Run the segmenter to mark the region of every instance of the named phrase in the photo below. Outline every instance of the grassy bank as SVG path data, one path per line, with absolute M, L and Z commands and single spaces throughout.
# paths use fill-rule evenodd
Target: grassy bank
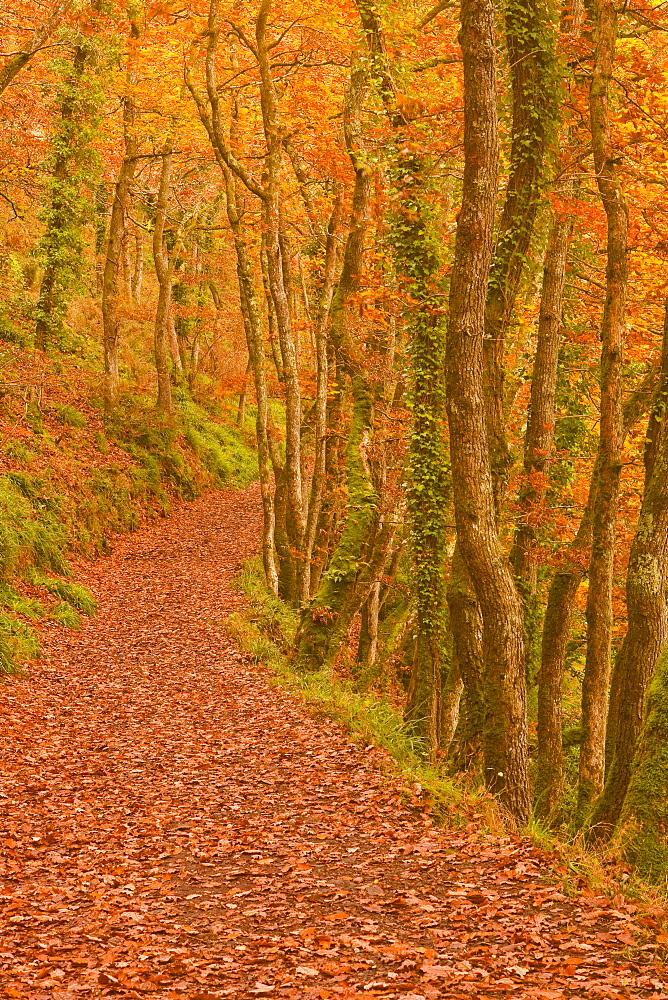
M 399 711 L 385 699 L 373 693 L 362 693 L 350 683 L 328 670 L 312 673 L 299 673 L 292 667 L 289 657 L 297 623 L 297 614 L 267 589 L 260 559 L 247 561 L 236 581 L 247 599 L 247 610 L 230 618 L 228 626 L 241 647 L 257 661 L 266 665 L 275 681 L 301 699 L 312 712 L 339 721 L 353 738 L 363 746 L 372 745 L 387 750 L 386 767 L 399 776 L 409 795 L 417 794 L 429 805 L 435 822 L 452 827 L 474 822 L 482 835 L 517 833 L 513 824 L 490 795 L 469 776 L 450 777 L 444 769 L 431 765 L 426 758 L 422 744 L 404 729 Z M 666 892 L 648 885 L 625 863 L 621 845 L 615 842 L 598 851 L 586 846 L 580 834 L 569 835 L 565 830 L 553 831 L 532 820 L 525 834 L 532 844 L 545 852 L 565 894 L 574 896 L 586 889 L 614 898 L 621 892 L 637 906 L 641 922 L 649 927 L 665 919 Z
M 429 804 L 436 819 L 458 825 L 471 819 L 473 815 L 484 815 L 490 827 L 498 828 L 498 810 L 495 802 L 486 793 L 460 789 L 441 770 L 427 761 L 421 741 L 411 736 L 404 728 L 401 716 L 389 701 L 372 693 L 363 693 L 328 669 L 316 672 L 300 673 L 293 668 L 288 657 L 297 624 L 297 614 L 267 588 L 259 558 L 247 561 L 236 582 L 248 600 L 247 611 L 231 617 L 226 624 L 241 647 L 270 669 L 276 682 L 301 698 L 312 711 L 340 722 L 358 743 L 382 748 L 389 753 L 388 766 L 400 776 L 406 787 Z
M 175 499 L 193 499 L 207 489 L 235 484 L 246 485 L 256 477 L 257 464 L 250 427 L 237 428 L 219 401 L 194 400 L 184 388 L 176 388 L 176 413 L 168 417 L 156 412 L 150 392 L 127 392 L 111 417 L 103 412 L 98 363 L 52 351 L 49 356 L 26 355 L 20 346 L 5 342 L 0 346 L 0 634 L 0 673 L 11 673 L 40 652 L 34 623 L 48 618 L 72 629 L 80 626 L 82 614 L 94 614 L 94 601 L 71 577 L 69 562 L 74 553 L 90 557 L 109 548 L 114 533 L 135 530 L 145 519 L 164 516 Z

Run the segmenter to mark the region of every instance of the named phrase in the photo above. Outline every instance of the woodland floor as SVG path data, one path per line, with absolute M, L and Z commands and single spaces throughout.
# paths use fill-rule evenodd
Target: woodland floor
M 99 599 L 99 614 L 77 633 L 46 627 L 44 661 L 0 689 L 0 862 L 1 868 L 0 995 L 36 1000 L 107 996 L 199 1000 L 261 996 L 300 998 L 465 998 L 668 997 L 668 975 L 652 964 L 653 942 L 632 948 L 639 914 L 618 895 L 613 901 L 584 890 L 568 898 L 547 857 L 520 839 L 435 829 L 419 802 L 399 797 L 396 783 L 379 766 L 380 752 L 354 747 L 337 724 L 316 720 L 233 647 L 223 620 L 242 600 L 230 583 L 236 567 L 256 547 L 259 519 L 256 486 L 245 492 L 220 492 L 179 508 L 175 515 L 116 541 L 113 555 L 77 569 Z

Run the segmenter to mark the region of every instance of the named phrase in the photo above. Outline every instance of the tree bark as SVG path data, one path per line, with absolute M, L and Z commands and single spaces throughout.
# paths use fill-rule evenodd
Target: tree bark
M 464 687 L 465 697 L 464 717 L 459 719 L 454 759 L 456 766 L 467 769 L 471 763 L 480 757 L 485 716 L 485 704 L 483 654 L 483 627 L 480 609 L 468 569 L 462 555 L 460 547 L 457 543 L 452 557 L 447 590 L 447 599 L 453 647 L 453 660 L 457 665 Z
M 537 342 L 532 374 L 530 401 L 524 447 L 524 474 L 526 478 L 519 495 L 519 525 L 515 535 L 511 558 L 516 576 L 527 597 L 535 590 L 537 566 L 535 555 L 536 536 L 534 511 L 543 503 L 548 483 L 547 471 L 553 446 L 555 422 L 555 405 L 559 348 L 561 342 L 563 293 L 566 275 L 566 266 L 572 228 L 572 217 L 566 214 L 554 214 L 547 245 L 537 333 Z
M 308 599 L 308 573 L 304 550 L 307 517 L 302 489 L 301 431 L 302 409 L 299 369 L 286 277 L 286 271 L 289 265 L 281 247 L 281 170 L 283 153 L 279 104 L 272 73 L 267 27 L 272 0 L 262 0 L 256 22 L 257 56 L 261 80 L 260 93 L 262 115 L 266 146 L 265 169 L 265 183 L 262 202 L 263 225 L 266 238 L 266 255 L 269 283 L 282 355 L 285 391 L 285 461 L 287 493 L 294 530 L 297 590 L 296 599 L 301 602 Z
M 494 6 L 489 0 L 462 0 L 460 40 L 464 66 L 464 179 L 451 276 L 446 365 L 447 397 L 454 501 L 457 535 L 482 611 L 486 695 L 485 744 L 486 781 L 520 823 L 528 820 L 530 808 L 527 762 L 526 686 L 523 632 L 523 609 L 508 560 L 497 536 L 495 500 L 486 425 L 483 374 L 483 334 L 487 286 L 491 261 L 498 172 L 498 135 L 495 57 Z
M 516 300 L 531 244 L 538 208 L 541 201 L 546 161 L 558 112 L 558 91 L 555 77 L 553 31 L 549 10 L 541 0 L 508 0 L 505 9 L 505 35 L 512 89 L 512 125 L 509 176 L 492 263 L 486 303 L 484 352 L 487 425 L 494 483 L 498 506 L 511 462 L 504 414 L 504 355 L 506 338 L 514 312 Z
M 80 234 L 82 225 L 81 210 L 77 203 L 80 197 L 80 185 L 76 178 L 76 160 L 81 151 L 74 131 L 76 127 L 74 119 L 81 96 L 80 89 L 88 53 L 87 47 L 78 45 L 74 50 L 72 64 L 66 75 L 57 128 L 56 153 L 51 182 L 51 202 L 44 242 L 46 261 L 39 294 L 35 332 L 35 346 L 39 350 L 45 351 L 52 335 L 60 329 L 66 305 L 65 294 L 80 260 Z
M 619 819 L 631 776 L 633 760 L 641 730 L 645 696 L 659 656 L 668 639 L 668 609 L 665 590 L 668 571 L 668 435 L 666 431 L 666 407 L 668 403 L 668 304 L 667 300 L 662 353 L 662 378 L 648 422 L 645 451 L 645 487 L 636 531 L 631 548 L 626 583 L 628 627 L 614 666 L 610 697 L 606 754 L 607 774 L 604 790 L 596 802 L 590 818 L 588 836 L 590 840 L 600 840 L 608 837 Z
M 118 275 L 125 225 L 125 220 L 131 186 L 134 180 L 138 142 L 135 130 L 136 111 L 131 90 L 136 74 L 136 43 L 140 36 L 140 30 L 137 22 L 132 19 L 130 27 L 130 46 L 127 75 L 128 84 L 123 107 L 125 155 L 122 161 L 115 187 L 110 218 L 102 283 L 103 346 L 105 379 L 104 384 L 104 397 L 105 407 L 109 412 L 117 405 L 119 393 L 119 369 L 118 350 L 119 320 L 117 307 L 118 299 Z
M 636 869 L 642 878 L 664 888 L 668 871 L 668 797 L 666 793 L 668 786 L 668 755 L 666 751 L 668 744 L 668 648 L 659 657 L 655 675 L 648 693 L 646 715 L 621 818 L 620 840 L 626 858 Z
M 312 593 L 312 564 L 314 548 L 323 500 L 327 486 L 327 472 L 326 467 L 329 370 L 328 359 L 328 326 L 336 279 L 337 245 L 337 232 L 340 222 L 343 200 L 340 186 L 336 191 L 326 236 L 322 286 L 319 300 L 314 332 L 316 372 L 315 427 L 315 451 L 304 546 L 309 598 Z
M 628 277 L 628 211 L 617 173 L 616 156 L 611 140 L 608 109 L 617 35 L 617 15 L 613 0 L 596 0 L 596 45 L 589 99 L 592 143 L 598 189 L 607 219 L 606 297 L 601 327 L 600 404 L 600 426 L 596 476 L 598 485 L 593 507 L 592 540 L 586 613 L 587 623 L 587 649 L 582 694 L 583 740 L 581 744 L 577 812 L 577 821 L 583 823 L 594 799 L 603 786 L 605 763 L 605 732 L 610 666 L 612 626 L 612 591 L 617 517 L 622 461 L 623 427 L 622 389 L 625 307 Z
M 170 374 L 169 369 L 169 317 L 171 304 L 173 264 L 168 254 L 164 243 L 168 201 L 171 178 L 172 148 L 168 145 L 162 155 L 162 162 L 159 189 L 156 202 L 156 212 L 152 246 L 158 284 L 158 300 L 155 319 L 154 348 L 157 379 L 157 408 L 168 414 L 173 412 Z

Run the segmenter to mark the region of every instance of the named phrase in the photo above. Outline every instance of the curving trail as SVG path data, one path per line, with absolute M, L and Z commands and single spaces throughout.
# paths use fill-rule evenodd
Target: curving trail
M 436 831 L 418 799 L 407 798 L 381 770 L 382 752 L 355 748 L 337 725 L 316 720 L 234 649 L 224 630 L 224 617 L 241 602 L 229 582 L 240 561 L 256 549 L 259 520 L 257 489 L 225 491 L 181 507 L 174 516 L 117 540 L 113 555 L 79 569 L 99 600 L 99 615 L 76 633 L 45 629 L 45 661 L 0 690 L 0 996 L 38 1000 L 101 997 L 213 1000 L 217 998 L 481 998 L 668 998 L 668 974 L 651 964 L 654 944 L 630 951 L 636 926 L 654 922 L 625 903 L 582 892 L 567 899 L 545 856 L 517 838 L 481 837 L 472 826 L 460 831 Z

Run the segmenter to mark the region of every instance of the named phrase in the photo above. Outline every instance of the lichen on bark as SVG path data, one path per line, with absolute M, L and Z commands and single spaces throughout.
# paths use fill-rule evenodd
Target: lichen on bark
M 660 657 L 654 679 L 649 689 L 645 722 L 622 814 L 620 830 L 625 856 L 638 870 L 641 876 L 655 883 L 664 883 L 668 874 L 668 646 Z

